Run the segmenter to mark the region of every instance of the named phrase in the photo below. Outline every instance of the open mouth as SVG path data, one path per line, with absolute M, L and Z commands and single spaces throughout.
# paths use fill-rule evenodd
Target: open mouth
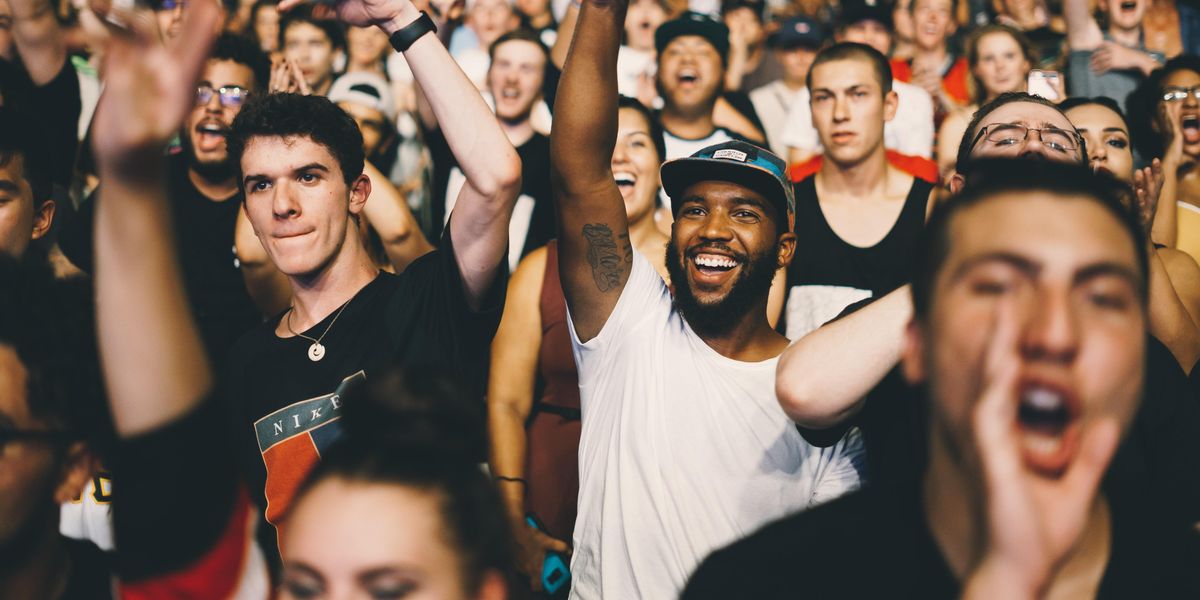
M 206 121 L 199 124 L 195 129 L 195 139 L 197 147 L 202 150 L 211 151 L 220 148 L 224 143 L 229 130 L 222 123 L 213 121 Z
M 690 273 L 694 286 L 700 289 L 707 288 L 717 288 L 728 281 L 745 260 L 728 254 L 699 249 L 689 253 Z
M 1018 413 L 1018 422 L 1022 455 L 1026 466 L 1038 473 L 1051 477 L 1060 476 L 1066 469 L 1077 451 L 1078 439 L 1078 402 L 1071 393 L 1061 388 L 1041 383 L 1032 382 L 1021 386 Z
M 1181 120 L 1181 129 L 1186 143 L 1191 144 L 1200 143 L 1200 116 L 1194 115 L 1184 115 Z
M 623 197 L 627 196 L 634 188 L 637 178 L 634 173 L 620 171 L 622 172 L 614 172 L 614 180 Z
M 694 84 L 699 81 L 699 76 L 696 71 L 689 69 L 685 69 L 680 71 L 678 78 L 679 84 Z
M 507 99 L 516 99 L 519 95 L 519 90 L 515 88 L 511 87 L 505 87 L 500 90 L 500 97 Z
M 1124 12 L 1132 12 L 1136 10 L 1137 6 L 1137 2 L 1128 0 L 1120 3 L 1120 10 Z

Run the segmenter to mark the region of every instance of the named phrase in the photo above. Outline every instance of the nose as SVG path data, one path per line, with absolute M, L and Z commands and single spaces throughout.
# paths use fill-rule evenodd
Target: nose
M 618 141 L 614 147 L 613 156 L 611 161 L 614 166 L 628 162 L 628 154 L 626 148 L 626 144 L 622 141 Z
M 213 89 L 212 95 L 204 106 L 207 113 L 221 113 L 223 108 L 221 103 L 219 90 Z
M 1069 290 L 1043 290 L 1030 297 L 1026 305 L 1027 316 L 1024 320 L 1020 343 L 1021 353 L 1026 360 L 1066 364 L 1071 363 L 1077 354 L 1079 343 L 1079 330 L 1077 316 L 1072 306 Z
M 708 213 L 698 234 L 703 241 L 727 241 L 732 239 L 732 232 L 729 226 L 729 219 L 727 214 L 721 210 L 715 210 Z
M 1200 101 L 1197 100 L 1195 93 L 1189 90 L 1189 92 L 1186 97 L 1184 101 L 1184 106 L 1191 108 L 1195 107 L 1200 106 Z
M 833 120 L 838 123 L 847 121 L 849 119 L 849 115 L 847 99 L 843 96 L 835 96 L 834 101 Z
M 301 212 L 300 204 L 296 200 L 293 194 L 290 183 L 286 182 L 280 182 L 273 188 L 272 203 L 273 212 L 276 218 L 281 219 L 286 219 L 298 216 Z

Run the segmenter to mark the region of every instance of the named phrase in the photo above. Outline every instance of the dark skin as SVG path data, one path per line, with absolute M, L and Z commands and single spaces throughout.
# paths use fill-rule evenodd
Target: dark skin
M 551 173 L 558 218 L 559 272 L 578 337 L 585 342 L 595 337 L 609 318 L 631 273 L 633 256 L 624 204 L 611 169 L 611 158 L 616 139 L 618 107 L 616 62 L 627 5 L 625 1 L 585 1 L 563 72 L 556 101 L 556 122 L 551 137 Z M 722 245 L 741 256 L 761 256 L 763 252 L 774 252 L 779 269 L 789 264 L 795 247 L 795 234 L 782 233 L 772 205 L 750 189 L 721 181 L 703 181 L 690 185 L 682 195 L 688 200 L 680 210 L 672 231 L 672 243 L 681 250 L 690 287 L 703 303 L 725 297 L 744 264 L 716 277 L 702 275 L 688 257 L 691 250 Z M 730 315 L 737 323 L 719 336 L 701 336 L 708 345 L 730 359 L 758 362 L 778 355 L 789 342 L 771 328 L 766 318 L 767 293 L 752 309 L 743 315 Z

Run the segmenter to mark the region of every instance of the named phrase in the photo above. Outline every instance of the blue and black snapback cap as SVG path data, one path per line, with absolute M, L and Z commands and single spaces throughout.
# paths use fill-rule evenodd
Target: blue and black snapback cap
M 787 167 L 785 161 L 767 150 L 743 141 L 728 141 L 701 149 L 689 157 L 668 161 L 661 166 L 660 175 L 663 188 L 672 201 L 672 212 L 677 213 L 676 199 L 692 184 L 703 181 L 726 181 L 752 189 L 774 203 L 787 217 L 788 231 L 794 230 L 795 206 L 793 186 L 787 175 Z

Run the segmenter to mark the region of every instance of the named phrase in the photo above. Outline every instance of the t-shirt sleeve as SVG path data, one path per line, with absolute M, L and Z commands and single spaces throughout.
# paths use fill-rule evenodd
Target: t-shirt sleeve
M 122 441 L 115 452 L 114 518 L 121 596 L 126 599 L 267 597 L 270 584 L 261 552 L 252 541 L 256 521 L 247 492 L 239 480 L 234 449 L 226 440 L 226 425 L 217 402 L 210 398 L 185 416 L 157 430 Z
M 671 298 L 666 285 L 658 273 L 646 258 L 638 252 L 633 252 L 633 262 L 630 275 L 613 310 L 598 334 L 585 343 L 578 339 L 569 305 L 567 312 L 568 328 L 570 332 L 573 352 L 577 367 L 581 386 L 586 385 L 595 374 L 606 372 L 608 363 L 619 354 L 615 350 L 618 345 L 624 343 L 642 343 L 641 338 L 653 329 L 650 324 L 663 322 L 671 309 Z

